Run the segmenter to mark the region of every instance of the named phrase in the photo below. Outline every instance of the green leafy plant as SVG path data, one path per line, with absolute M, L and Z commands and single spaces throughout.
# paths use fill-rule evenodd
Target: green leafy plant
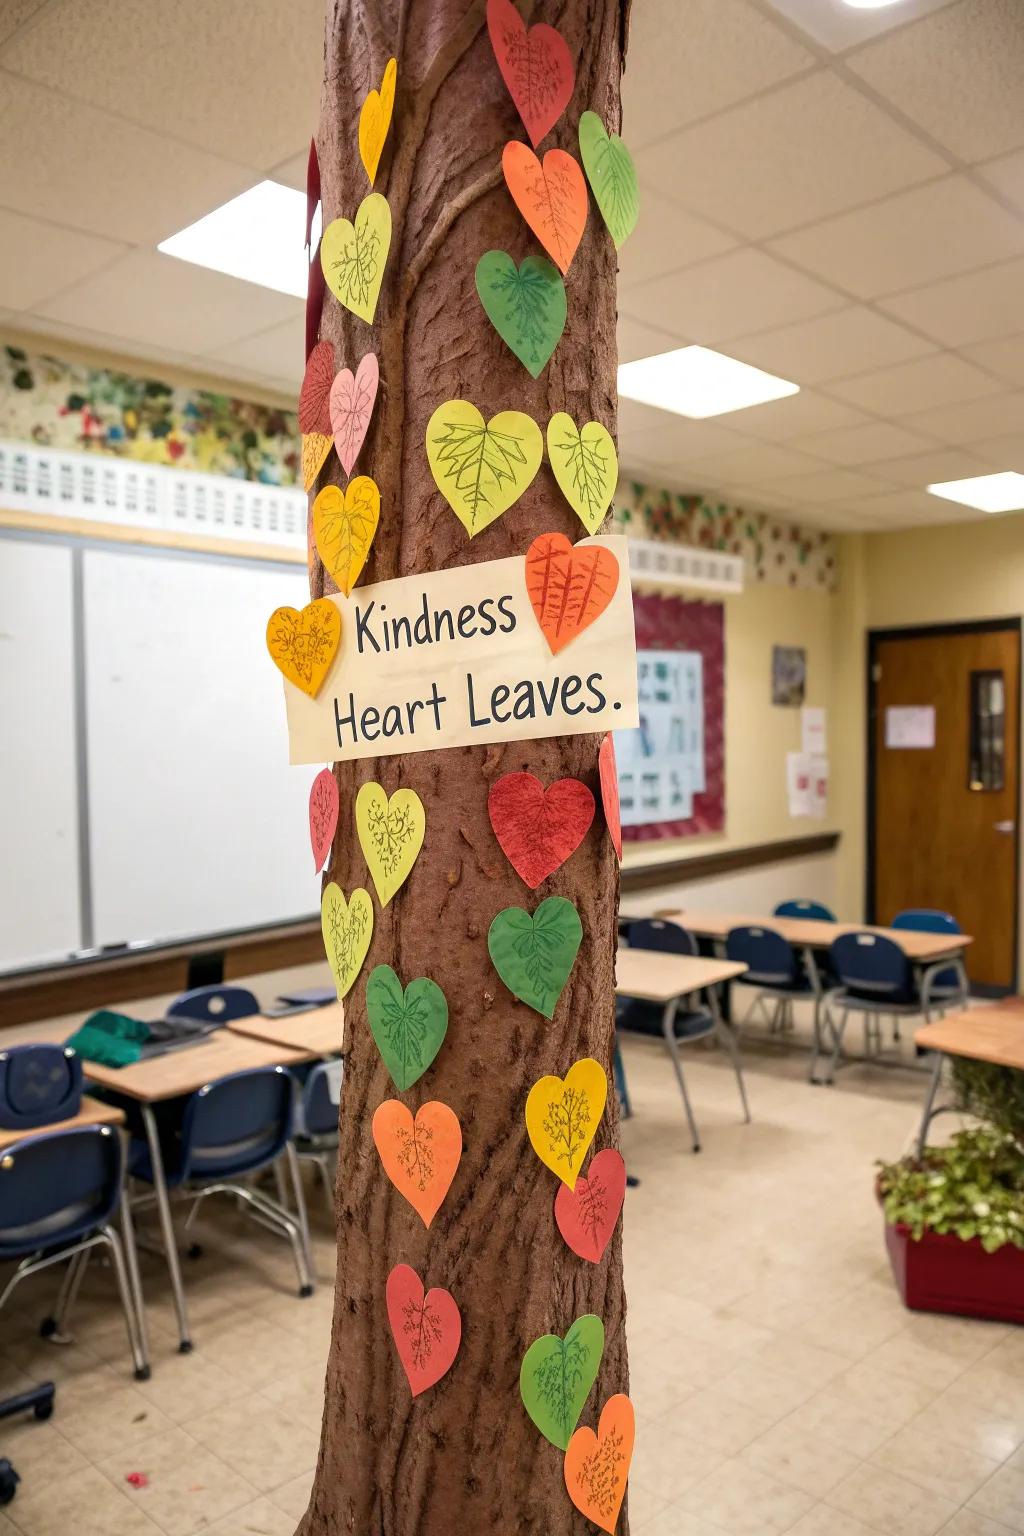
M 1008 1067 L 963 1057 L 952 1057 L 952 1076 L 958 1103 L 971 1115 L 996 1127 L 1015 1140 L 1024 1155 L 1024 1072 Z
M 878 1188 L 887 1222 L 906 1226 L 916 1241 L 927 1232 L 950 1233 L 968 1242 L 976 1237 L 990 1254 L 1010 1244 L 1024 1251 L 1024 1156 L 1013 1138 L 997 1127 L 985 1125 L 958 1132 L 947 1146 L 927 1148 L 922 1159 L 905 1158 L 892 1164 L 879 1163 Z

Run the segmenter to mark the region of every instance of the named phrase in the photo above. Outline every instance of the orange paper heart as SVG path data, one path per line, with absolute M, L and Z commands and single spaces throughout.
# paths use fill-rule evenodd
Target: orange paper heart
M 503 150 L 502 165 L 506 184 L 521 214 L 548 254 L 564 275 L 568 270 L 583 233 L 586 222 L 588 205 L 586 183 L 581 168 L 572 156 L 563 150 L 555 149 L 547 151 L 542 162 L 528 146 L 518 141 L 509 141 Z
M 602 614 L 614 596 L 619 577 L 619 564 L 613 552 L 597 543 L 574 545 L 562 533 L 546 533 L 534 540 L 526 554 L 526 587 L 539 625 L 553 655 L 558 653 Z
M 270 656 L 285 678 L 311 697 L 316 696 L 330 668 L 341 642 L 341 615 L 335 604 L 325 597 L 309 603 L 300 611 L 290 607 L 281 607 L 272 614 L 267 624 L 266 641 Z
M 586 1517 L 608 1533 L 613 1532 L 623 1501 L 635 1437 L 635 1417 L 632 1403 L 625 1394 L 616 1394 L 608 1399 L 601 1413 L 597 1435 L 589 1428 L 581 1427 L 573 1434 L 564 1457 L 564 1478 L 571 1501 Z
M 312 488 L 332 446 L 332 436 L 318 432 L 304 433 L 301 439 L 301 470 L 304 489 L 308 492 Z
M 452 1183 L 461 1157 L 462 1140 L 460 1123 L 455 1113 L 441 1101 L 431 1101 L 420 1107 L 414 1119 L 408 1107 L 399 1100 L 387 1100 L 375 1111 L 372 1122 L 373 1138 L 387 1176 L 429 1228 Z

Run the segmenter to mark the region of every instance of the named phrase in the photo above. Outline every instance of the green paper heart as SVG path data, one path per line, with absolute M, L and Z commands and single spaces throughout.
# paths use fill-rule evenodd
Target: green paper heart
M 403 1092 L 414 1084 L 431 1065 L 442 1045 L 448 1027 L 448 1007 L 444 993 L 434 981 L 425 977 L 416 978 L 404 989 L 395 971 L 387 965 L 378 965 L 371 972 L 366 985 L 366 1005 L 369 1024 L 380 1054 L 397 1088 Z
M 552 1334 L 537 1339 L 526 1352 L 520 1370 L 520 1391 L 525 1408 L 534 1424 L 551 1443 L 564 1451 L 568 1446 L 599 1370 L 604 1348 L 604 1326 L 599 1316 L 588 1314 L 576 1319 L 564 1339 Z
M 580 151 L 588 181 L 602 216 L 618 250 L 636 227 L 639 211 L 639 192 L 635 167 L 631 155 L 619 136 L 608 134 L 600 117 L 592 111 L 586 111 L 580 118 L 578 132 Z
M 543 901 L 532 914 L 519 907 L 510 907 L 496 914 L 489 928 L 488 947 L 492 962 L 502 980 L 512 994 L 550 1020 L 574 964 L 582 938 L 582 925 L 575 905 L 563 897 L 550 897 Z
M 485 311 L 498 333 L 534 378 L 538 377 L 550 358 L 564 330 L 567 313 L 565 286 L 556 267 L 547 258 L 527 256 L 518 269 L 510 256 L 503 251 L 491 250 L 482 256 L 476 265 L 476 287 Z

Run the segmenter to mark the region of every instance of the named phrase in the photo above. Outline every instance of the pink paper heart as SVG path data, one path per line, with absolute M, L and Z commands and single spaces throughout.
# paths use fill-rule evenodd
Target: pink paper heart
M 351 473 L 365 438 L 378 391 L 379 369 L 376 354 L 368 353 L 361 360 L 354 375 L 350 369 L 342 368 L 336 376 L 330 392 L 330 418 L 337 453 L 347 475 Z

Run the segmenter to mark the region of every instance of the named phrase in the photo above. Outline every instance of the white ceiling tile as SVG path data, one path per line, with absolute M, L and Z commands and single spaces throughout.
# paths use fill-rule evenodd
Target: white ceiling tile
M 5 42 L 41 8 L 46 0 L 2 0 L 0 7 L 0 44 Z
M 905 416 L 909 413 L 996 393 L 999 385 L 973 365 L 949 353 L 941 353 L 868 373 L 829 385 L 830 391 L 851 404 L 882 415 Z
M 95 236 L 63 229 L 0 208 L 0 304 L 15 310 L 28 308 L 102 267 L 125 251 L 125 246 Z
M 755 482 L 776 480 L 813 471 L 817 467 L 814 460 L 785 446 L 769 442 L 762 442 L 750 447 L 697 459 L 692 466 L 696 472 L 724 482 L 749 484 Z
M 1014 470 L 1024 473 L 1024 435 L 1018 430 L 1007 435 L 990 438 L 970 443 L 972 452 L 984 459 L 985 467 L 980 473 L 989 472 L 993 470 Z
M 241 367 L 278 380 L 291 382 L 297 387 L 301 384 L 305 363 L 304 315 L 301 308 L 286 322 L 232 342 L 209 353 L 211 359 L 223 365 Z
M 805 434 L 856 425 L 867 420 L 863 413 L 844 403 L 810 391 L 801 390 L 798 394 L 733 413 L 731 419 L 747 434 L 767 441 L 788 441 Z
M 952 175 L 773 241 L 770 248 L 798 265 L 864 299 L 913 287 L 1008 258 L 1024 249 L 1024 222 L 962 176 Z
M 958 4 L 892 33 L 858 51 L 847 60 L 848 66 L 958 157 L 971 163 L 1024 145 L 1024 31 L 1019 0 L 964 0 Z
M 877 472 L 887 479 L 910 488 L 921 488 L 929 484 L 970 477 L 988 472 L 991 466 L 977 452 L 955 447 L 934 447 L 927 451 L 896 458 L 887 458 L 879 464 Z M 872 472 L 873 465 L 867 463 L 866 470 Z
M 307 147 L 287 160 L 269 169 L 268 174 L 270 179 L 304 193 L 306 188 L 309 151 Z
M 880 421 L 831 431 L 810 434 L 790 440 L 789 446 L 838 465 L 861 465 L 918 451 L 929 446 L 928 440 L 894 423 Z
M 934 345 L 867 307 L 852 305 L 834 312 L 730 342 L 728 351 L 739 359 L 800 384 L 815 384 L 895 363 L 935 350 Z
M 824 312 L 841 304 L 839 296 L 813 279 L 796 272 L 774 258 L 752 248 L 742 248 L 676 274 L 634 287 L 622 299 L 629 316 L 653 326 L 668 328 L 683 341 L 690 340 L 713 346 L 739 335 Z
M 664 329 L 634 320 L 620 312 L 617 319 L 617 336 L 618 358 L 621 363 L 655 355 L 677 348 L 680 344 L 680 339 Z
M 842 51 L 957 1 L 953 0 L 901 0 L 898 11 L 885 7 L 866 9 L 851 8 L 844 0 L 767 0 L 768 4 L 798 25 L 819 43 L 834 52 Z
M 996 395 L 981 399 L 965 400 L 958 403 L 939 407 L 908 417 L 904 424 L 947 443 L 971 445 L 1003 435 L 1024 433 L 1024 393 Z
M 1024 331 L 1024 259 L 1018 258 L 974 273 L 969 273 L 880 301 L 881 307 L 951 347 L 959 346 Z
M 1018 208 L 1024 211 L 1024 150 L 1020 150 L 984 163 L 976 167 L 978 174 Z
M 619 259 L 619 289 L 625 292 L 637 284 L 720 254 L 736 246 L 736 239 L 686 212 L 676 203 L 641 184 L 640 191 L 641 216 L 636 229 L 622 249 Z
M 816 220 L 943 173 L 945 162 L 861 93 L 825 69 L 680 132 L 636 155 L 641 179 L 660 181 L 683 206 L 755 240 Z
M 914 523 L 921 524 L 972 520 L 975 515 L 970 509 L 961 507 L 958 514 L 953 504 L 922 490 L 901 490 L 886 494 L 858 499 L 846 505 L 861 512 L 865 518 L 871 518 L 878 527 L 899 527 Z
M 621 399 L 619 403 L 620 455 L 635 448 L 637 456 L 651 462 L 691 461 L 703 456 L 734 451 L 749 445 L 753 441 L 710 420 L 693 420 Z
M 978 366 L 999 378 L 1019 387 L 1024 387 L 1024 334 L 1000 338 L 966 346 L 960 349 L 963 355 Z
M 888 488 L 886 481 L 853 470 L 839 468 L 777 480 L 772 487 L 776 492 L 792 497 L 795 502 L 840 501 L 860 495 L 878 494 Z
M 633 8 L 625 75 L 622 88 L 624 136 L 634 151 L 678 127 L 697 120 L 789 77 L 814 63 L 812 55 L 745 0 L 646 0 Z

